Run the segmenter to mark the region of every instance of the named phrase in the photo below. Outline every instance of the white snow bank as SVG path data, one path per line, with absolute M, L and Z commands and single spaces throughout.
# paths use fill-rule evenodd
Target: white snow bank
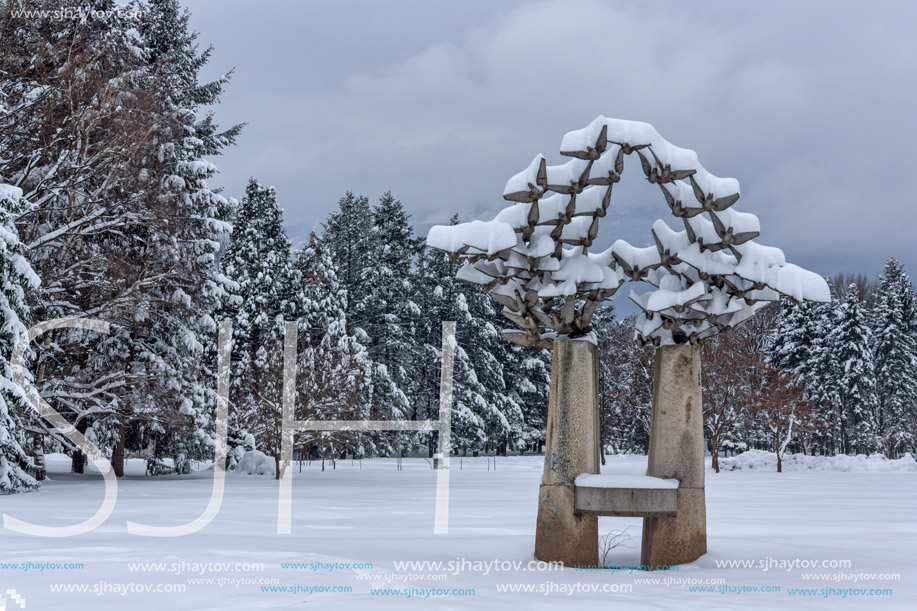
M 911 454 L 907 453 L 902 458 L 891 460 L 882 455 L 874 454 L 868 457 L 862 454 L 854 456 L 842 455 L 828 457 L 824 456 L 810 456 L 802 454 L 785 454 L 783 458 L 783 469 L 787 471 L 805 471 L 809 470 L 820 471 L 859 472 L 917 472 L 917 462 Z M 721 470 L 759 470 L 776 471 L 777 458 L 775 453 L 758 450 L 752 450 L 733 457 L 721 458 L 719 462 Z
M 269 475 L 276 476 L 275 462 L 274 458 L 256 450 L 252 450 L 244 453 L 237 470 L 252 475 Z
M 579 487 L 594 488 L 628 488 L 651 489 L 678 489 L 679 481 L 675 479 L 666 479 L 644 475 L 625 473 L 601 473 L 599 474 L 580 474 L 575 481 L 575 485 Z

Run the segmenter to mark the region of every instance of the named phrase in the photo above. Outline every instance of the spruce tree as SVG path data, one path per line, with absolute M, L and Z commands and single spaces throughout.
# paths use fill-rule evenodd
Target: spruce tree
M 422 390 L 415 393 L 416 419 L 437 419 L 439 415 L 439 398 L 442 336 L 441 325 L 443 321 L 456 321 L 456 345 L 453 376 L 452 442 L 453 453 L 464 453 L 482 449 L 487 440 L 485 420 L 480 413 L 487 405 L 487 391 L 480 381 L 471 355 L 466 348 L 469 340 L 469 311 L 461 281 L 455 279 L 459 264 L 451 261 L 441 252 L 428 248 L 423 254 L 418 272 L 418 298 L 422 298 L 421 306 L 425 314 L 420 335 L 424 341 L 412 370 L 415 380 L 423 380 Z M 457 223 L 457 217 L 453 217 L 453 223 Z
M 506 355 L 503 370 L 506 389 L 511 398 L 512 404 L 518 411 L 518 421 L 514 420 L 510 421 L 513 426 L 512 435 L 515 449 L 519 451 L 540 451 L 545 438 L 547 409 L 551 372 L 551 351 L 531 347 L 523 347 L 505 342 Z
M 847 420 L 840 405 L 836 384 L 837 366 L 832 352 L 831 335 L 836 328 L 839 302 L 794 304 L 788 300 L 783 300 L 774 328 L 770 331 L 765 349 L 765 357 L 768 364 L 791 376 L 790 384 L 804 390 L 804 397 L 816 406 L 811 418 L 813 432 L 811 437 L 824 451 L 832 453 L 841 451 L 844 441 Z
M 375 420 L 399 420 L 405 417 L 409 403 L 404 390 L 397 381 L 403 372 L 403 333 L 397 313 L 405 304 L 392 305 L 387 300 L 402 292 L 397 283 L 408 280 L 394 275 L 402 272 L 400 246 L 394 242 L 387 253 L 381 237 L 383 233 L 389 238 L 400 235 L 402 231 L 396 219 L 377 219 L 367 198 L 349 192 L 339 201 L 337 210 L 329 214 L 324 224 L 323 242 L 338 274 L 338 278 L 345 293 L 346 334 L 357 337 L 368 350 L 372 359 L 372 391 L 370 395 L 369 416 Z M 370 437 L 365 437 L 367 452 L 388 454 L 394 451 L 390 435 L 381 435 L 375 438 L 375 443 L 369 443 Z M 399 434 L 396 439 L 403 443 L 405 437 Z
M 74 330 L 55 332 L 53 341 L 36 351 L 36 383 L 49 403 L 105 446 L 111 446 L 115 471 L 119 473 L 126 442 L 134 450 L 152 448 L 154 464 L 171 455 L 183 471 L 192 457 L 202 458 L 211 445 L 212 411 L 215 395 L 209 351 L 217 336 L 213 313 L 227 290 L 217 272 L 215 255 L 227 226 L 219 219 L 229 203 L 206 184 L 217 169 L 205 159 L 232 143 L 239 126 L 219 133 L 210 115 L 198 117 L 199 111 L 217 101 L 226 78 L 202 84 L 197 77 L 210 52 L 199 53 L 185 14 L 173 0 L 133 3 L 143 16 L 138 21 L 109 0 L 76 0 L 68 8 L 100 11 L 89 20 L 0 20 L 0 97 L 10 104 L 9 112 L 0 113 L 0 141 L 11 152 L 0 161 L 0 172 L 23 188 L 34 205 L 17 216 L 16 225 L 45 290 L 33 309 L 37 319 L 86 315 L 116 324 L 110 337 Z M 74 470 L 82 470 L 82 455 L 74 451 Z
M 544 414 L 549 373 L 549 357 L 542 351 L 517 349 L 502 337 L 503 320 L 496 302 L 476 287 L 455 279 L 459 264 L 451 261 L 443 253 L 429 249 L 420 257 L 416 276 L 417 302 L 424 315 L 418 326 L 419 347 L 412 370 L 414 383 L 412 394 L 417 419 L 437 417 L 441 355 L 441 322 L 449 319 L 457 322 L 454 374 L 453 445 L 456 451 L 479 451 L 492 449 L 501 454 L 511 448 L 522 449 L 543 439 Z
M 24 439 L 23 423 L 31 420 L 31 409 L 11 380 L 10 359 L 13 347 L 19 338 L 27 329 L 29 322 L 29 311 L 26 300 L 35 295 L 40 281 L 23 255 L 24 250 L 12 221 L 14 214 L 21 211 L 23 205 L 20 200 L 22 190 L 0 182 L 0 494 L 9 494 L 38 488 L 38 483 L 29 471 L 31 460 L 24 451 L 21 444 Z
M 355 195 L 349 191 L 338 201 L 338 209 L 329 214 L 323 225 L 323 241 L 338 273 L 338 278 L 346 293 L 345 306 L 344 310 L 348 320 L 348 331 L 353 333 L 356 327 L 367 326 L 363 316 L 371 290 L 371 267 L 374 263 L 376 235 L 373 226 L 373 214 L 368 198 Z
M 316 236 L 312 234 L 309 243 L 295 254 L 293 261 L 293 292 L 298 312 L 300 337 L 297 386 L 297 419 L 367 420 L 372 388 L 372 362 L 365 347 L 355 337 L 347 332 L 344 308 L 346 294 L 339 284 L 333 262 Z M 302 442 L 316 449 L 323 458 L 330 458 L 333 465 L 338 455 L 345 450 L 361 457 L 366 451 L 365 436 L 358 433 L 322 432 L 301 435 Z
M 154 310 L 145 324 L 136 325 L 134 336 L 143 341 L 135 350 L 140 367 L 151 376 L 171 381 L 151 394 L 161 412 L 156 433 L 158 455 L 173 456 L 182 471 L 187 471 L 189 458 L 206 458 L 212 446 L 217 336 L 216 314 L 225 304 L 234 286 L 219 270 L 220 238 L 229 231 L 228 217 L 233 204 L 208 185 L 218 169 L 206 158 L 221 154 L 222 149 L 233 144 L 242 126 L 238 124 L 220 132 L 210 111 L 203 110 L 217 103 L 229 78 L 228 74 L 210 82 L 202 82 L 199 74 L 210 58 L 211 48 L 199 52 L 196 33 L 189 26 L 189 13 L 175 0 L 145 0 L 135 5 L 143 14 L 138 25 L 140 46 L 147 66 L 145 79 L 148 90 L 155 93 L 152 105 L 155 118 L 149 167 L 156 182 L 149 205 L 157 215 L 156 232 L 151 232 L 146 257 L 167 272 L 151 293 L 149 302 L 162 305 Z
M 410 398 L 409 410 L 406 416 L 408 420 L 439 420 L 441 349 L 441 325 L 444 320 L 454 320 L 443 302 L 444 293 L 451 291 L 453 279 L 443 268 L 447 266 L 440 253 L 426 249 L 419 257 L 415 271 L 412 286 L 414 292 L 413 299 L 423 314 L 415 323 L 414 340 L 409 367 L 411 373 L 408 391 Z M 418 433 L 415 437 L 415 449 L 425 445 L 431 458 L 437 447 L 437 435 Z
M 876 414 L 876 381 L 872 350 L 872 334 L 866 320 L 866 313 L 861 306 L 857 288 L 853 284 L 847 290 L 846 301 L 838 306 L 836 322 L 826 341 L 826 355 L 830 355 L 826 381 L 837 410 L 837 417 L 834 423 L 834 432 L 842 453 L 852 452 L 861 453 L 875 452 L 879 449 L 880 439 Z
M 422 239 L 416 237 L 402 204 L 387 191 L 373 209 L 374 256 L 367 272 L 369 289 L 365 302 L 361 305 L 360 324 L 370 338 L 369 353 L 375 363 L 384 367 L 391 385 L 383 378 L 373 394 L 373 412 L 380 414 L 398 413 L 403 418 L 409 417 L 410 365 L 417 332 L 416 325 L 422 314 L 414 299 L 413 285 L 414 281 L 413 270 L 416 259 L 422 248 Z M 388 437 L 394 437 L 399 448 L 409 446 L 410 434 L 400 433 Z M 389 404 L 395 411 L 388 409 Z
M 899 262 L 892 258 L 887 261 L 876 292 L 875 306 L 871 318 L 871 324 L 874 341 L 873 351 L 875 363 L 877 410 L 877 426 L 884 443 L 884 450 L 890 458 L 905 450 L 914 448 L 915 434 L 911 417 L 917 402 L 917 338 L 912 331 L 914 306 L 914 288 L 906 272 Z
M 282 351 L 284 328 L 284 316 L 294 310 L 288 299 L 291 274 L 290 244 L 283 227 L 282 212 L 278 206 L 274 189 L 264 187 L 251 178 L 235 218 L 224 262 L 226 274 L 238 285 L 237 294 L 227 311 L 233 322 L 233 377 L 231 389 L 231 403 L 234 414 L 233 422 L 237 439 L 244 438 L 244 431 L 251 433 L 262 451 L 278 456 L 280 445 L 282 382 Z
M 135 36 L 135 25 L 109 0 L 78 0 L 67 8 L 100 11 L 92 20 L 51 19 L 0 19 L 0 98 L 5 106 L 0 114 L 0 175 L 22 188 L 32 205 L 16 214 L 15 223 L 32 267 L 42 280 L 42 293 L 31 309 L 38 320 L 69 316 L 85 316 L 102 319 L 123 327 L 146 314 L 145 293 L 159 280 L 160 270 L 146 264 L 145 228 L 154 224 L 147 201 L 148 177 L 143 162 L 153 121 L 149 93 L 144 81 L 144 61 Z M 126 365 L 126 333 L 120 330 L 101 340 L 96 333 L 70 329 L 57 332 L 37 349 L 33 367 L 37 373 L 35 383 L 47 401 L 74 424 L 106 444 L 125 437 L 117 429 L 134 405 L 123 400 L 133 378 Z M 82 471 L 83 454 L 73 451 L 73 470 Z
M 783 299 L 775 325 L 769 335 L 766 348 L 767 362 L 773 366 L 794 376 L 800 383 L 804 383 L 814 375 L 815 353 L 818 348 L 816 305 L 809 302 L 795 304 L 788 299 Z

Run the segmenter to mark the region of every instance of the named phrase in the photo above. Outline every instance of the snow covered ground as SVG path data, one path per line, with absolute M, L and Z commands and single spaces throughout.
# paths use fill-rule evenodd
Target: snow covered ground
M 307 463 L 294 479 L 293 535 L 276 535 L 277 485 L 270 477 L 229 474 L 224 503 L 215 521 L 196 535 L 167 539 L 128 535 L 126 521 L 167 526 L 192 520 L 204 509 L 210 494 L 210 473 L 145 478 L 140 461 L 129 462 L 129 475 L 120 481 L 117 508 L 105 524 L 94 532 L 69 539 L 41 539 L 4 530 L 0 542 L 0 593 L 10 610 L 19 608 L 7 590 L 15 590 L 29 609 L 374 609 L 651 609 L 912 609 L 917 596 L 917 472 L 889 465 L 885 470 L 856 471 L 743 469 L 707 475 L 709 553 L 695 563 L 662 572 L 546 570 L 531 566 L 537 494 L 542 458 L 532 456 L 491 459 L 456 459 L 451 472 L 451 511 L 449 535 L 433 535 L 435 473 L 424 459 L 406 459 L 400 472 L 394 460 L 343 461 L 334 472 Z M 73 524 L 92 515 L 103 498 L 100 477 L 70 475 L 63 457 L 50 458 L 51 478 L 39 493 L 0 497 L 0 511 L 18 518 L 47 525 Z M 639 565 L 640 519 L 601 518 L 600 531 L 626 530 L 634 538 L 609 552 L 608 563 Z M 609 464 L 637 474 L 645 464 L 645 457 L 608 457 Z M 873 588 L 891 589 L 891 595 L 856 594 Z M 795 588 L 812 589 L 811 594 L 792 593 Z

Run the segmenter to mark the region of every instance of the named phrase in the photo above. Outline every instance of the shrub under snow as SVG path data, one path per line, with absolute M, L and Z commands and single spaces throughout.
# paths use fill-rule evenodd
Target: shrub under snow
M 275 460 L 274 457 L 268 456 L 262 452 L 255 450 L 245 452 L 239 464 L 237 470 L 251 475 L 268 475 L 275 476 L 276 472 Z

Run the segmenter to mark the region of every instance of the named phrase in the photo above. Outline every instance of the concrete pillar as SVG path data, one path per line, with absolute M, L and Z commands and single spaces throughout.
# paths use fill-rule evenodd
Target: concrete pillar
M 648 475 L 679 480 L 676 516 L 670 517 L 644 518 L 641 564 L 651 566 L 682 564 L 694 561 L 707 552 L 704 483 L 704 445 L 701 382 L 701 354 L 699 345 L 660 346 L 655 353 Z
M 535 557 L 543 561 L 562 562 L 567 566 L 595 566 L 598 562 L 598 521 L 596 516 L 574 514 L 574 483 L 577 476 L 583 473 L 598 473 L 600 466 L 600 449 L 597 401 L 597 373 L 596 346 L 588 341 L 563 339 L 556 339 L 554 343 L 550 390 L 546 428 L 545 463 L 540 491 L 536 533 Z

